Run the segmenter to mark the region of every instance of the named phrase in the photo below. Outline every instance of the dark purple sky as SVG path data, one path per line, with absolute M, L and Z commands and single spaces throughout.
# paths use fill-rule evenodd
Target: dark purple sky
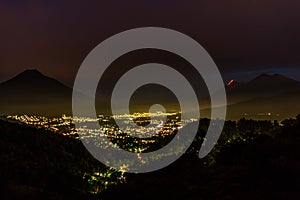
M 228 77 L 236 75 L 241 77 L 253 72 L 264 72 L 289 74 L 300 80 L 300 0 L 228 0 L 224 1 L 216 0 L 193 0 L 189 1 L 169 0 L 139 0 L 123 1 L 119 0 L 97 1 L 80 1 L 76 0 L 68 1 L 57 0 L 41 1 L 33 1 L 1 0 L 0 8 L 0 83 L 28 68 L 35 68 L 48 75 L 56 78 L 69 85 L 73 82 L 77 71 L 85 56 L 99 43 L 108 37 L 121 31 L 137 27 L 150 26 L 166 27 L 180 31 L 196 39 L 211 55 L 223 74 Z

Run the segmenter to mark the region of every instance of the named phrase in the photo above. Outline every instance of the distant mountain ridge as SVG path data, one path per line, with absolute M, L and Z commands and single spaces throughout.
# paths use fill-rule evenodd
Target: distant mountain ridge
M 270 75 L 266 74 L 262 74 L 248 82 L 244 83 L 238 83 L 233 87 L 227 87 L 227 93 L 229 104 L 232 104 L 257 98 L 262 98 L 276 96 L 288 92 L 293 91 L 300 90 L 300 82 L 279 74 Z
M 36 114 L 55 116 L 63 114 L 61 113 L 71 114 L 71 105 L 72 89 L 66 86 L 58 81 L 45 75 L 34 69 L 32 70 L 26 70 L 9 80 L 5 82 L 0 84 L 0 114 Z
M 32 91 L 42 92 L 45 90 L 40 90 L 44 88 L 48 89 L 47 90 L 47 94 L 50 91 L 55 91 L 59 93 L 71 92 L 69 91 L 73 89 L 66 86 L 58 81 L 54 79 L 44 75 L 36 69 L 31 69 L 33 70 L 26 70 L 7 81 L 0 84 L 0 86 L 2 90 L 6 90 L 5 92 L 9 93 L 13 92 L 10 90 L 13 90 L 19 92 L 26 92 L 29 87 Z
M 268 113 L 275 117 L 281 117 L 296 116 L 300 111 L 300 106 L 298 106 L 300 99 L 300 82 L 279 74 L 270 75 L 266 74 L 263 74 L 245 83 L 233 81 L 232 84 L 226 85 L 225 84 L 228 102 L 228 110 L 227 115 L 228 119 L 237 119 L 246 116 L 255 118 L 256 114 L 263 113 Z M 64 114 L 72 115 L 72 89 L 66 86 L 55 79 L 44 75 L 36 70 L 26 70 L 7 81 L 0 84 L 0 115 L 9 114 L 26 114 L 50 116 L 60 116 Z M 140 95 L 138 100 L 133 102 L 141 105 L 146 102 L 159 103 L 151 100 L 153 97 L 167 102 L 174 107 L 174 101 L 168 101 L 172 94 L 165 98 L 159 98 L 164 94 L 158 88 L 155 95 L 147 94 Z M 97 96 L 96 103 L 96 108 L 100 107 L 108 104 L 102 104 L 100 99 Z M 201 116 L 207 117 L 209 112 L 206 109 Z
M 239 83 L 232 87 L 227 87 L 228 107 L 227 117 L 231 119 L 237 119 L 242 117 L 258 119 L 282 119 L 294 116 L 300 113 L 300 108 L 299 104 L 300 100 L 300 82 L 279 74 L 267 75 L 269 74 L 262 74 L 248 82 L 244 83 Z

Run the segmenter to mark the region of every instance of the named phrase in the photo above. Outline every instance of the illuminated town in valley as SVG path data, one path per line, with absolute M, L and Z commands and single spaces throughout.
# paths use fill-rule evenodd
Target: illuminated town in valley
M 101 146 L 105 148 L 109 145 L 119 145 L 124 149 L 134 152 L 140 152 L 149 150 L 151 144 L 155 144 L 159 140 L 165 139 L 174 136 L 179 129 L 183 128 L 187 124 L 198 120 L 193 118 L 186 120 L 180 120 L 180 113 L 175 112 L 171 113 L 156 112 L 154 113 L 137 113 L 111 116 L 105 115 L 98 115 L 97 119 L 85 117 L 74 117 L 62 115 L 62 117 L 52 118 L 47 118 L 43 116 L 13 115 L 5 116 L 9 120 L 13 120 L 18 123 L 22 123 L 39 128 L 52 131 L 52 132 L 77 139 L 82 138 L 80 139 L 97 138 Z M 99 126 L 100 127 L 92 129 L 84 125 L 94 122 L 98 122 Z M 121 130 L 115 122 L 115 120 L 122 124 L 125 130 Z M 102 137 L 108 137 L 112 143 L 107 143 L 107 140 L 101 140 Z M 130 135 L 133 131 L 137 136 L 133 137 Z M 83 126 L 75 126 L 74 121 L 77 125 L 83 124 Z

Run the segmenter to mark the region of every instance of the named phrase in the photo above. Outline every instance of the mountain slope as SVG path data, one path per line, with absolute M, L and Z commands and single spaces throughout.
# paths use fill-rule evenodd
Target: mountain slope
M 293 116 L 297 115 L 300 111 L 300 82 L 289 78 L 282 75 L 277 74 L 271 75 L 263 74 L 246 83 L 241 83 L 232 87 L 227 87 L 228 105 L 227 119 L 238 119 L 242 117 L 257 119 L 284 119 Z
M 300 112 L 300 103 L 300 82 L 278 74 L 272 75 L 263 74 L 246 83 L 234 82 L 226 86 L 228 105 L 227 119 L 238 119 L 242 117 L 260 118 L 267 119 L 273 119 L 277 118 L 281 119 L 294 116 Z M 66 86 L 54 79 L 46 76 L 35 70 L 27 70 L 5 82 L 0 84 L 0 115 L 21 114 L 53 116 L 60 116 L 64 114 L 72 115 L 72 89 Z M 166 106 L 167 110 L 177 109 L 177 100 L 170 101 L 175 98 L 172 93 L 165 93 L 167 91 L 156 87 L 154 95 L 152 88 L 145 86 L 134 94 L 132 99 L 130 109 L 134 111 L 144 110 L 154 103 L 160 103 Z M 109 113 L 110 107 L 110 96 L 106 94 L 102 97 L 97 94 L 96 103 L 98 114 L 103 113 Z M 210 117 L 210 111 L 209 106 L 210 102 L 209 98 L 200 100 L 201 110 L 202 117 Z M 138 92 L 143 90 L 145 92 Z
M 251 100 L 259 98 L 263 98 L 281 95 L 285 93 L 300 90 L 300 82 L 289 78 L 282 75 L 277 74 L 271 75 L 263 74 L 246 83 L 240 83 L 236 85 L 227 87 L 227 92 L 228 100 L 229 104 L 233 104 Z
M 46 76 L 42 74 L 36 70 L 26 70 L 18 75 L 0 85 L 0 114 L 36 114 L 48 116 L 58 116 L 62 114 L 62 113 L 71 114 L 71 105 L 72 89 L 64 85 L 56 80 Z

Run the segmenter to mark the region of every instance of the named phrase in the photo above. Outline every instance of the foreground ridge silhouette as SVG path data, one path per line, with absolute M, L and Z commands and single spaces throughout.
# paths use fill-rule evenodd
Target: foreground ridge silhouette
M 22 199 L 26 198 L 37 199 L 45 198 L 62 199 L 114 199 L 126 197 L 132 199 L 254 199 L 293 199 L 299 196 L 299 183 L 300 177 L 299 170 L 300 136 L 300 115 L 295 119 L 288 119 L 283 121 L 281 125 L 277 122 L 241 119 L 237 121 L 227 121 L 221 137 L 213 151 L 205 159 L 198 159 L 197 150 L 202 141 L 210 119 L 201 119 L 198 135 L 185 155 L 169 166 L 156 172 L 141 174 L 125 174 L 127 184 L 120 180 L 121 172 L 114 172 L 110 174 L 109 169 L 101 164 L 88 153 L 79 140 L 53 133 L 49 131 L 15 123 L 11 123 L 0 120 L 1 162 L 0 166 L 1 188 L 0 193 L 3 199 Z M 102 177 L 95 179 L 93 172 L 102 173 L 109 172 L 110 176 Z M 109 187 L 104 186 L 111 182 Z

